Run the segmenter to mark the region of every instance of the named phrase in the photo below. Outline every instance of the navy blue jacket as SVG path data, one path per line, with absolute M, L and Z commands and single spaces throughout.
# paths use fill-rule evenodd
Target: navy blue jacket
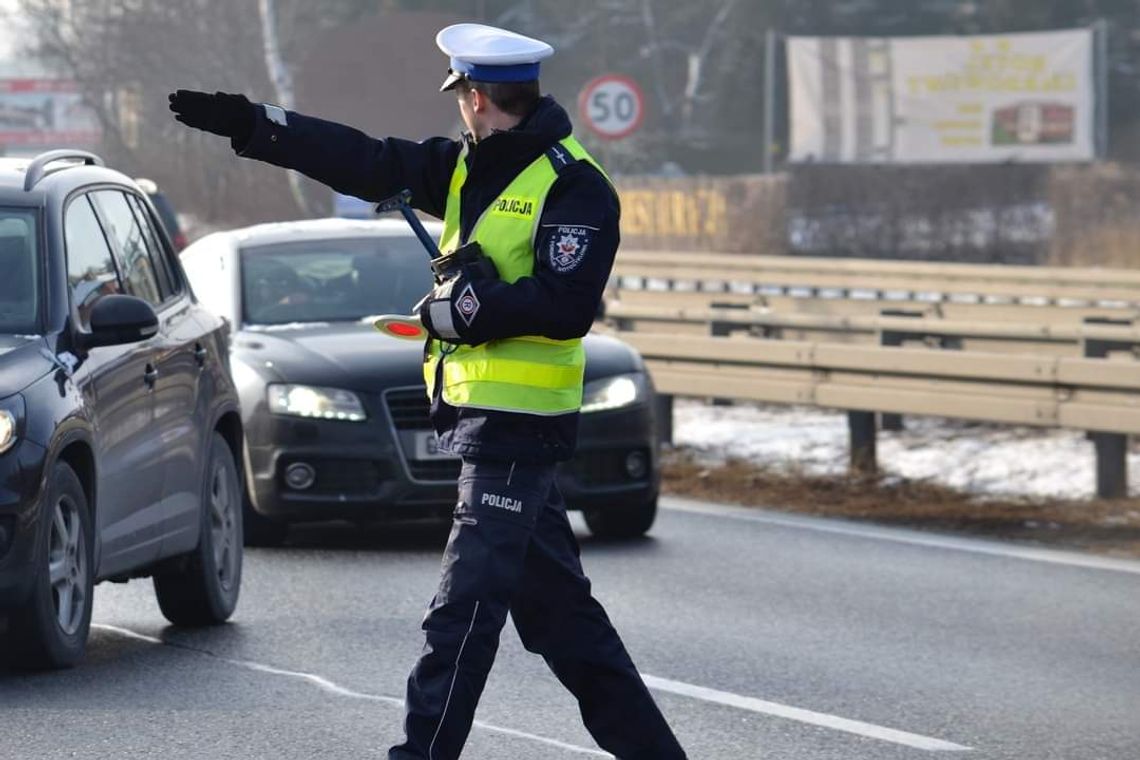
M 473 283 L 480 307 L 464 334 L 465 342 L 475 343 L 522 335 L 540 335 L 558 340 L 585 336 L 594 320 L 618 247 L 620 210 L 617 196 L 602 175 L 586 162 L 578 162 L 561 169 L 540 216 L 535 243 L 536 263 L 534 274 L 511 284 L 497 280 L 480 280 Z M 284 125 L 268 118 L 259 106 L 256 126 L 247 144 L 233 146 L 239 154 L 298 171 L 342 193 L 377 202 L 410 188 L 413 207 L 441 219 L 444 214 L 448 188 L 463 142 L 438 136 L 417 142 L 397 138 L 375 139 L 347 126 L 287 111 Z M 432 421 L 443 449 L 470 458 L 544 463 L 567 459 L 574 453 L 578 413 L 550 417 L 452 407 L 441 400 L 438 383 L 432 403 Z M 492 134 L 476 144 L 466 135 L 468 177 L 461 194 L 461 238 L 465 243 L 481 214 L 524 168 L 572 132 L 569 116 L 554 100 L 546 96 L 516 128 Z

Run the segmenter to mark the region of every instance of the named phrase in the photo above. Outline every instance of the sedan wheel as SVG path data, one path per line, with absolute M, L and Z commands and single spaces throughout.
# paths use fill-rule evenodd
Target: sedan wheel
M 168 620 L 176 625 L 197 626 L 218 624 L 228 620 L 236 607 L 240 589 L 242 570 L 242 552 L 241 485 L 233 452 L 221 434 L 213 433 L 202 491 L 201 529 L 198 546 L 194 551 L 165 565 L 154 577 L 154 586 L 161 611 Z
M 29 597 L 24 605 L 12 611 L 10 637 L 14 656 L 12 663 L 18 667 L 34 669 L 71 667 L 83 658 L 89 630 L 93 596 L 92 536 L 87 499 L 80 480 L 70 466 L 61 462 L 54 465 L 41 515 L 40 536 L 34 561 L 35 575 Z

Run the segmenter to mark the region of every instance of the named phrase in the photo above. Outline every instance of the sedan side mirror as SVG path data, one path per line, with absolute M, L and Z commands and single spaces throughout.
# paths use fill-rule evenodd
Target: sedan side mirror
M 85 348 L 120 345 L 139 342 L 154 336 L 158 330 L 158 318 L 152 306 L 147 302 L 137 297 L 125 295 L 106 295 L 98 299 L 91 308 L 90 317 L 91 332 L 83 337 L 82 341 Z

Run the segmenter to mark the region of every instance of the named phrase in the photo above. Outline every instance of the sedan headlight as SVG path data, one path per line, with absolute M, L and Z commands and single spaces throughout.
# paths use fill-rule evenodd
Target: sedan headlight
M 278 414 L 320 419 L 356 422 L 363 422 L 367 417 L 363 405 L 357 395 L 349 391 L 337 389 L 287 384 L 270 384 L 268 388 L 268 404 L 271 412 Z
M 647 400 L 649 395 L 649 387 L 645 373 L 630 373 L 597 379 L 585 384 L 581 412 L 588 413 L 616 409 L 629 406 Z

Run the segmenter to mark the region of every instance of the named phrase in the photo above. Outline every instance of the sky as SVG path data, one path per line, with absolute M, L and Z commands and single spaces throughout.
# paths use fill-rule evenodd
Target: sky
M 20 27 L 16 20 L 15 15 L 18 5 L 18 0 L 0 0 L 0 78 L 7 77 L 34 77 L 43 73 L 40 67 L 26 58 L 18 55 L 18 41 L 20 37 Z
M 0 24 L 0 60 L 7 60 L 13 56 L 16 36 L 13 29 L 13 25 L 9 18 L 9 14 L 13 13 L 17 4 L 17 0 L 0 0 L 0 16 L 3 20 Z

